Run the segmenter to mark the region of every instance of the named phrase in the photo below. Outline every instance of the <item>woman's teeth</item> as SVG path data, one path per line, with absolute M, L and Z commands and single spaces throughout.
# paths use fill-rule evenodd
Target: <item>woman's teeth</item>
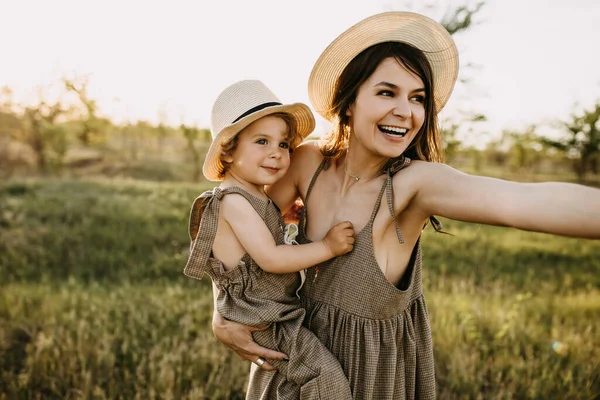
M 408 131 L 406 128 L 402 128 L 390 126 L 378 126 L 379 129 L 386 134 L 395 136 L 399 136 L 403 137 L 407 132 Z

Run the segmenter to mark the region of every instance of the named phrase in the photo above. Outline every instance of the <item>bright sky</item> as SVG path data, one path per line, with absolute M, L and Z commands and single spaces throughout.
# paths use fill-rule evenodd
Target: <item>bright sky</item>
M 339 33 L 369 15 L 391 9 L 418 11 L 439 20 L 448 5 L 465 4 L 460 0 L 437 0 L 435 8 L 413 7 L 404 0 L 307 0 L 300 1 L 268 0 L 157 0 L 153 1 L 91 0 L 0 0 L 2 51 L 0 66 L 0 85 L 12 88 L 18 101 L 28 102 L 34 98 L 37 86 L 55 82 L 65 73 L 90 74 L 90 96 L 98 101 L 102 113 L 118 122 L 141 119 L 158 123 L 161 113 L 168 124 L 177 125 L 182 122 L 208 127 L 212 102 L 223 88 L 238 79 L 260 78 L 285 102 L 308 101 L 306 85 L 311 68 L 320 53 Z M 477 19 L 481 23 L 456 39 L 461 57 L 461 65 L 476 64 L 478 69 L 462 68 L 461 77 L 470 77 L 471 83 L 458 87 L 442 115 L 448 117 L 462 110 L 474 110 L 485 114 L 490 122 L 480 129 L 494 133 L 504 128 L 516 128 L 570 115 L 576 103 L 588 107 L 600 97 L 600 2 L 596 0 L 489 0 Z M 316 131 L 320 134 L 327 126 L 321 120 Z

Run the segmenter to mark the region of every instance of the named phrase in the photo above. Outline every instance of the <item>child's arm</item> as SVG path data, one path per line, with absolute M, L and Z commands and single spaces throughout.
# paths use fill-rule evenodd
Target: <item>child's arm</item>
M 221 216 L 230 226 L 243 248 L 262 269 L 271 273 L 285 273 L 296 272 L 320 263 L 339 255 L 344 254 L 352 250 L 354 241 L 354 231 L 350 222 L 343 222 L 331 228 L 323 240 L 303 245 L 276 245 L 274 238 L 264 222 L 245 198 L 239 195 L 230 194 L 221 200 Z

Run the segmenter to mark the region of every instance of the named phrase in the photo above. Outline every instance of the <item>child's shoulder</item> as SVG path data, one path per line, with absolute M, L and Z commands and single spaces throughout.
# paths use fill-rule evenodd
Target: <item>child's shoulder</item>
M 230 206 L 245 207 L 246 205 L 250 205 L 249 201 L 246 196 L 245 196 L 239 191 L 225 191 L 226 195 L 222 196 L 221 200 L 221 205 Z
M 233 213 L 233 215 L 250 212 L 254 209 L 252 202 L 260 204 L 268 201 L 238 186 L 226 186 L 218 189 L 225 194 L 220 197 L 221 211 L 227 213 Z
M 247 195 L 244 195 L 245 191 L 243 189 L 236 186 L 217 186 L 204 192 L 195 199 L 192 206 L 192 213 L 197 210 L 204 208 L 213 201 L 218 201 L 222 206 L 223 204 L 227 205 L 244 207 L 245 204 L 250 204 L 247 199 Z

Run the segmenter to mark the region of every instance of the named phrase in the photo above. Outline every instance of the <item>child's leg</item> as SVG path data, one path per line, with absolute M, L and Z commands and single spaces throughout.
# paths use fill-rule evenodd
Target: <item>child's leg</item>
M 253 336 L 256 342 L 262 346 L 275 349 L 288 355 L 290 361 L 269 360 L 287 380 L 294 383 L 299 389 L 297 398 L 309 400 L 318 399 L 333 399 L 345 400 L 352 399 L 350 385 L 338 361 L 310 330 L 303 327 L 300 321 L 287 321 L 282 323 L 276 323 L 268 330 L 254 332 Z

